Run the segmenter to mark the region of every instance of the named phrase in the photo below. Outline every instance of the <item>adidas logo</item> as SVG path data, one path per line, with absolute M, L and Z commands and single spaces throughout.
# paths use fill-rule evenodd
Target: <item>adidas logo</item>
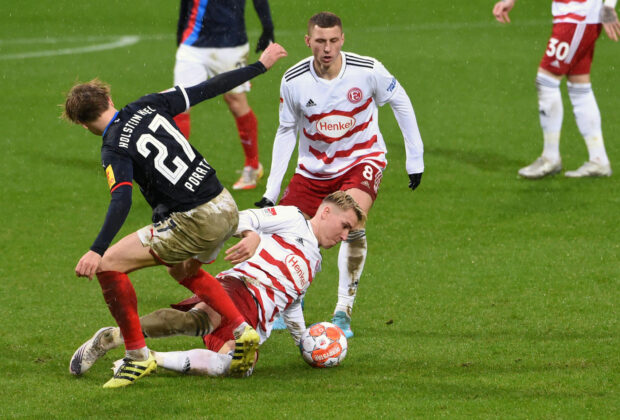
M 554 60 L 550 65 L 554 67 L 559 68 L 560 66 L 560 62 L 559 64 L 558 60 Z
M 296 237 L 296 241 L 302 245 L 303 247 L 304 243 L 304 242 L 302 238 L 298 237 L 297 239 Z
M 312 99 L 308 99 L 310 100 L 306 103 L 306 107 L 309 107 L 316 106 L 316 104 Z

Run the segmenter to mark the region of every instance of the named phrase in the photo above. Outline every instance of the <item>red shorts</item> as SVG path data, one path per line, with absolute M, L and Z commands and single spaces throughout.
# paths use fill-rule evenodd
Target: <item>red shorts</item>
M 218 277 L 217 279 L 224 288 L 231 299 L 245 320 L 255 329 L 258 324 L 258 312 L 257 305 L 252 295 L 242 281 L 233 277 Z M 227 341 L 234 340 L 233 331 L 234 326 L 229 323 L 224 323 L 218 327 L 208 335 L 203 336 L 203 340 L 207 349 L 218 352 Z M 201 301 L 196 295 L 177 304 L 171 306 L 176 309 L 180 310 L 187 311 Z
M 552 33 L 548 43 L 547 49 L 540 63 L 540 67 L 552 73 L 560 76 L 565 75 L 578 75 L 589 74 L 594 53 L 595 43 L 601 32 L 602 28 L 601 24 L 557 23 L 553 25 Z
M 293 205 L 299 208 L 302 212 L 311 217 L 315 214 L 323 199 L 331 193 L 340 190 L 345 191 L 354 188 L 359 189 L 369 194 L 374 202 L 376 199 L 378 190 L 382 177 L 382 171 L 370 164 L 366 163 L 362 163 L 353 167 L 344 174 L 336 178 L 325 180 L 319 180 L 307 178 L 297 173 L 293 176 L 279 203 L 281 205 Z

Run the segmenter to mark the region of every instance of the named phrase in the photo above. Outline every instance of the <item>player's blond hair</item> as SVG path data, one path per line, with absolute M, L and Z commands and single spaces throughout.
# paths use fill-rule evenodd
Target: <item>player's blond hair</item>
M 85 124 L 95 121 L 109 107 L 110 89 L 109 85 L 96 78 L 88 82 L 75 84 L 67 94 L 62 117 L 67 120 L 76 124 Z
M 331 203 L 341 210 L 345 211 L 349 210 L 353 210 L 356 215 L 359 224 L 362 225 L 364 224 L 366 219 L 366 215 L 363 209 L 359 205 L 353 198 L 353 197 L 344 191 L 340 190 L 330 194 L 323 199 L 323 203 Z
M 337 26 L 342 30 L 342 22 L 340 18 L 336 15 L 330 12 L 321 12 L 314 15 L 309 19 L 308 24 L 308 35 L 310 35 L 311 31 L 314 26 L 317 26 L 321 28 L 331 28 Z

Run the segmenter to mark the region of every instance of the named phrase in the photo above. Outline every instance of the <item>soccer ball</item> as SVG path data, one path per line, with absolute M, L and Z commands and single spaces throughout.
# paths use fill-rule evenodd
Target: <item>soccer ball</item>
M 347 340 L 342 330 L 334 324 L 327 322 L 320 322 L 312 325 L 303 332 L 300 341 L 300 348 L 303 359 L 310 365 L 317 368 L 334 367 L 341 363 L 347 353 L 348 345 Z

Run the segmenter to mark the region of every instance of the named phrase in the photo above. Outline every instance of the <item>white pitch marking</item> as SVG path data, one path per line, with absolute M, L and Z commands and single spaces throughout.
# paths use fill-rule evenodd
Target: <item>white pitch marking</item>
M 113 49 L 135 44 L 142 39 L 138 36 L 122 36 L 117 40 L 112 42 L 94 45 L 80 47 L 51 50 L 18 53 L 14 54 L 0 55 L 0 60 L 22 59 L 29 58 L 47 57 L 52 56 L 78 54 Z

